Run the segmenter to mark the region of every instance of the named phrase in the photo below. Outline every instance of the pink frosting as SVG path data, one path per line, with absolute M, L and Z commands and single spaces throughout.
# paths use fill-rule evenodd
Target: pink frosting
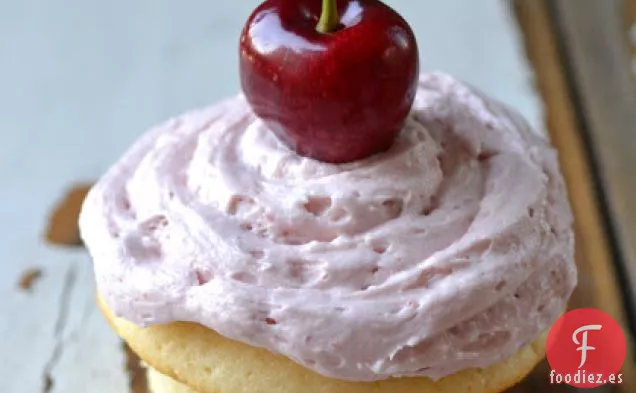
M 399 376 L 426 376 L 436 379 L 466 368 L 483 367 L 502 361 L 539 336 L 563 311 L 576 282 L 573 248 L 572 217 L 554 151 L 517 113 L 444 74 L 422 75 L 414 107 L 393 147 L 385 153 L 345 165 L 327 164 L 300 157 L 288 149 L 255 117 L 241 95 L 204 110 L 188 113 L 150 131 L 135 143 L 88 194 L 80 219 L 83 238 L 93 258 L 99 291 L 116 314 L 142 326 L 177 321 L 196 321 L 227 337 L 279 353 L 325 376 L 356 381 L 378 380 Z

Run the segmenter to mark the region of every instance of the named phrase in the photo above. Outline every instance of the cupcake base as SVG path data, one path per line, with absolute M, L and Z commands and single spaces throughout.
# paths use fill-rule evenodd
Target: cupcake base
M 195 391 L 169 377 L 165 376 L 154 369 L 148 366 L 147 371 L 147 377 L 149 392 L 152 393 L 199 393 Z
M 521 381 L 545 356 L 546 333 L 533 343 L 523 348 L 506 361 L 486 368 L 465 370 L 436 381 L 423 377 L 401 378 L 375 382 L 351 382 L 327 378 L 311 371 L 282 356 L 274 354 L 264 349 L 254 347 L 222 337 L 212 330 L 197 324 L 180 322 L 143 328 L 115 316 L 105 303 L 99 299 L 100 308 L 110 323 L 117 332 L 149 367 L 149 382 L 153 393 L 391 393 L 455 393 L 460 392 L 483 393 L 500 393 Z

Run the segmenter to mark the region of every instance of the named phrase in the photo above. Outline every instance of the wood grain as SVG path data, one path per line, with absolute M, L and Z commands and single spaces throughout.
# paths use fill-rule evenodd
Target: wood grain
M 559 0 L 554 2 L 566 47 L 573 79 L 578 96 L 581 112 L 585 121 L 591 149 L 598 166 L 601 187 L 607 203 L 606 214 L 611 216 L 611 226 L 619 258 L 621 278 L 625 287 L 631 289 L 631 296 L 628 303 L 632 317 L 636 317 L 634 290 L 636 286 L 636 204 L 632 202 L 636 191 L 636 154 L 636 87 L 631 70 L 631 57 L 629 44 L 624 28 L 624 13 L 623 2 L 616 0 L 599 1 L 593 0 Z
M 525 33 L 527 52 L 536 70 L 538 87 L 542 94 L 546 105 L 547 124 L 553 144 L 560 151 L 560 162 L 568 187 L 573 208 L 576 218 L 575 228 L 577 240 L 576 254 L 579 271 L 579 286 L 572 300 L 572 307 L 594 307 L 604 310 L 621 322 L 627 332 L 627 326 L 621 293 L 617 287 L 617 274 L 615 270 L 609 241 L 606 234 L 601 213 L 601 205 L 596 195 L 592 169 L 581 132 L 581 125 L 577 116 L 568 84 L 552 19 L 548 10 L 548 2 L 543 0 L 516 0 L 514 4 L 518 19 Z M 630 347 L 630 353 L 623 370 L 626 378 L 625 385 L 602 388 L 608 392 L 636 392 L 635 367 Z M 535 385 L 519 392 L 565 392 L 571 390 L 558 390 L 553 386 L 546 385 L 547 376 L 544 370 L 539 370 L 528 380 Z M 543 382 L 542 386 L 536 386 L 538 382 Z M 581 4 L 577 1 L 572 3 Z

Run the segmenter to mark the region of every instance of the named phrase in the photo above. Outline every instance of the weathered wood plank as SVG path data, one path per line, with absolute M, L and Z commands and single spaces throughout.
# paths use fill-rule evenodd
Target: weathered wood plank
M 576 255 L 580 271 L 579 286 L 572 300 L 571 307 L 593 307 L 602 309 L 621 321 L 627 332 L 627 326 L 621 293 L 617 287 L 617 274 L 614 268 L 612 254 L 601 214 L 601 205 L 596 195 L 592 169 L 581 132 L 581 126 L 570 92 L 553 24 L 548 8 L 548 2 L 543 0 L 515 0 L 518 18 L 525 32 L 527 50 L 537 74 L 537 83 L 546 104 L 548 129 L 553 142 L 560 153 L 560 162 L 568 186 L 573 209 L 576 217 L 575 227 L 577 239 Z M 626 375 L 626 381 L 624 385 L 615 388 L 617 392 L 636 392 L 635 369 L 633 362 L 633 353 L 630 353 L 623 371 Z M 579 0 L 569 3 L 581 8 L 585 7 Z M 548 391 L 545 387 L 536 391 Z M 549 387 L 552 392 L 555 387 Z
M 627 36 L 624 29 L 624 9 L 621 2 L 616 0 L 601 1 L 589 0 L 560 0 L 555 2 L 559 23 L 565 41 L 576 88 L 589 135 L 592 149 L 599 166 L 601 184 L 608 203 L 608 210 L 620 253 L 625 283 L 632 291 L 630 314 L 635 315 L 633 291 L 636 287 L 636 203 L 632 202 L 636 191 L 636 153 L 636 88 L 631 71 L 631 58 Z
M 103 393 L 128 393 L 123 354 L 120 349 L 120 340 L 105 323 L 103 317 L 95 307 L 92 265 L 83 251 L 72 252 L 62 249 L 55 250 L 35 245 L 31 257 L 42 270 L 41 276 L 35 287 L 30 291 L 19 290 L 13 285 L 0 288 L 1 299 L 0 308 L 2 316 L 11 316 L 10 324 L 0 323 L 0 332 L 5 339 L 2 344 L 5 355 L 2 361 L 3 392 L 20 393 L 71 393 L 80 392 Z M 16 285 L 19 275 L 11 277 Z M 19 261 L 7 261 L 17 265 Z

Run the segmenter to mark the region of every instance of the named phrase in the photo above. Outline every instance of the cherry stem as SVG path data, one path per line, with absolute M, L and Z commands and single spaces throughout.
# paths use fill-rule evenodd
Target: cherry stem
M 318 32 L 325 34 L 332 32 L 338 27 L 339 21 L 337 10 L 337 0 L 323 0 L 322 5 L 322 13 L 320 19 L 316 28 Z

